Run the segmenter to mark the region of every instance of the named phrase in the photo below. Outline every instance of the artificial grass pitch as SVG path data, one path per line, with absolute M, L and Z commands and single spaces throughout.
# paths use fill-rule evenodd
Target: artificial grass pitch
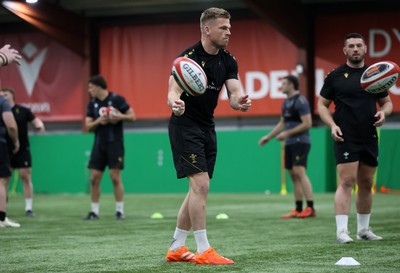
M 165 255 L 170 244 L 176 223 L 176 216 L 184 194 L 154 195 L 125 195 L 125 207 L 126 221 L 115 221 L 115 203 L 112 195 L 103 195 L 100 202 L 100 221 L 83 221 L 82 217 L 90 210 L 90 197 L 85 195 L 36 195 L 34 201 L 35 218 L 24 217 L 24 201 L 21 194 L 9 198 L 8 216 L 22 225 L 20 229 L 4 228 L 0 229 L 0 272 L 38 272 L 42 273 L 59 272 L 141 272 L 145 273 L 158 272 L 288 272 L 400 272 L 400 237 L 399 196 L 394 194 L 377 194 L 373 196 L 374 200 L 371 226 L 376 234 L 383 236 L 384 240 L 375 242 L 357 241 L 356 236 L 356 218 L 353 195 L 353 203 L 349 220 L 349 232 L 355 243 L 347 245 L 336 244 L 336 230 L 333 207 L 333 193 L 315 195 L 315 207 L 319 216 L 312 219 L 281 219 L 280 215 L 294 208 L 292 193 L 286 196 L 257 194 L 209 194 L 207 211 L 207 231 L 210 243 L 220 254 L 235 261 L 235 265 L 221 266 L 165 262 Z M 343 257 L 351 257 L 360 262 L 359 266 L 339 266 L 334 264 Z M 187 247 L 195 253 L 195 240 L 192 231 L 187 239 Z M 165 218 L 151 220 L 150 216 L 156 212 L 161 213 Z M 217 220 L 215 216 L 221 213 L 229 214 L 229 219 Z

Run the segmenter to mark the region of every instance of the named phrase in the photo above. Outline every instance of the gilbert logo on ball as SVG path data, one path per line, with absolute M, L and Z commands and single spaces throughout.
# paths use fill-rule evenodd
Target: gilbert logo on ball
M 370 93 L 374 93 L 374 94 L 383 92 L 389 90 L 396 82 L 399 76 L 400 72 L 399 66 L 395 63 L 390 61 L 384 61 L 373 64 L 366 69 L 362 75 L 360 80 L 361 86 L 364 90 Z
M 176 81 L 179 86 L 186 92 L 190 95 L 195 96 L 203 95 L 206 90 L 207 86 L 207 77 L 204 71 L 200 65 L 191 59 L 186 57 L 179 57 L 174 60 L 172 68 L 172 74 Z

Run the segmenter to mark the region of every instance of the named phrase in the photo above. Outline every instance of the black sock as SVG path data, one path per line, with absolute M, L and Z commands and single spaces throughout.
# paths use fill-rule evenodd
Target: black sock
M 307 206 L 313 208 L 313 201 L 311 200 L 307 200 Z
M 6 217 L 6 212 L 0 211 L 0 221 L 4 221 Z
M 303 202 L 301 201 L 295 201 L 296 209 L 299 213 L 300 212 L 303 210 Z

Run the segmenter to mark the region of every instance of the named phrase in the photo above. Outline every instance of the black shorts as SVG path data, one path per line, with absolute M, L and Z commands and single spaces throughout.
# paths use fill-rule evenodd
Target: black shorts
M 107 165 L 111 169 L 124 169 L 124 147 L 122 139 L 121 141 L 118 141 L 105 144 L 98 144 L 95 140 L 92 150 L 90 160 L 88 166 L 89 169 L 94 169 L 104 171 Z
M 0 177 L 3 178 L 10 177 L 11 175 L 11 169 L 10 165 L 9 152 L 8 147 L 6 143 L 1 143 L 0 141 Z
M 293 144 L 287 145 L 285 147 L 285 168 L 290 170 L 291 169 L 295 166 L 302 166 L 307 167 L 307 160 L 311 145 L 307 143 L 297 143 Z
M 10 160 L 10 164 L 13 169 L 26 168 L 31 168 L 32 166 L 32 162 L 30 150 L 31 149 L 27 148 L 22 150 L 20 149 L 16 154 L 12 154 L 11 152 Z
M 202 172 L 208 172 L 209 178 L 211 179 L 213 175 L 217 152 L 217 140 L 215 130 L 213 127 L 209 128 L 202 128 L 194 126 L 180 125 L 169 123 L 169 136 L 176 172 L 178 178 L 183 178 L 189 175 Z
M 347 163 L 359 161 L 364 163 L 370 166 L 374 167 L 378 166 L 378 156 L 379 150 L 377 140 L 369 143 L 362 143 L 350 142 L 346 141 L 344 142 L 334 142 L 334 149 L 336 160 L 336 164 Z

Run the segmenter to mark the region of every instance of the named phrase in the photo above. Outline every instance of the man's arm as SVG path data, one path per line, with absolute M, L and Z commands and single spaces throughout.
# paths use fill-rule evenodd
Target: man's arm
M 392 113 L 393 107 L 392 100 L 391 102 L 390 96 L 386 96 L 386 97 L 379 99 L 378 102 L 380 109 L 375 115 L 376 119 L 377 119 L 375 123 L 373 125 L 377 127 L 381 126 L 384 124 L 386 116 L 388 116 Z
M 180 97 L 183 91 L 176 82 L 172 74 L 169 78 L 168 93 L 168 99 L 167 101 L 168 105 L 172 110 L 175 116 L 182 116 L 185 110 L 185 105 L 184 101 L 180 99 Z
M 3 112 L 2 117 L 7 129 L 8 134 L 14 146 L 13 154 L 14 152 L 14 154 L 18 152 L 19 148 L 18 129 L 17 124 L 13 115 L 12 112 Z
M 91 117 L 86 117 L 85 122 L 85 127 L 87 131 L 92 132 L 96 129 L 98 125 L 103 124 L 107 124 L 108 121 L 107 121 L 105 117 L 100 117 L 95 120 Z
M 41 132 L 45 132 L 45 127 L 43 122 L 39 118 L 35 117 L 35 119 L 31 122 L 34 127 Z
M 335 141 L 343 142 L 344 141 L 342 132 L 341 131 L 340 127 L 337 126 L 333 119 L 331 114 L 329 110 L 329 107 L 332 102 L 331 100 L 325 99 L 322 95 L 319 99 L 318 104 L 318 111 L 321 119 L 326 125 L 330 127 L 331 131 L 331 134 Z
M 230 79 L 225 82 L 225 84 L 230 102 L 231 108 L 235 110 L 239 110 L 243 112 L 245 112 L 249 110 L 251 106 L 251 101 L 248 97 L 250 96 L 246 95 L 242 95 L 241 90 L 241 88 L 239 80 L 235 79 Z
M 283 140 L 289 137 L 300 133 L 306 131 L 311 128 L 312 124 L 312 121 L 311 114 L 301 115 L 301 123 L 298 125 L 288 130 L 286 130 L 280 133 L 277 137 L 278 140 Z
M 111 122 L 110 123 L 114 124 L 120 121 L 134 121 L 136 120 L 136 116 L 132 108 L 130 108 L 124 113 L 120 112 L 118 109 L 114 109 L 114 114 L 113 114 L 107 119 Z
M 270 133 L 264 136 L 259 140 L 258 144 L 261 146 L 262 146 L 268 142 L 272 139 L 277 135 L 282 132 L 285 128 L 284 118 L 282 117 L 281 117 L 279 122 L 278 122 Z

